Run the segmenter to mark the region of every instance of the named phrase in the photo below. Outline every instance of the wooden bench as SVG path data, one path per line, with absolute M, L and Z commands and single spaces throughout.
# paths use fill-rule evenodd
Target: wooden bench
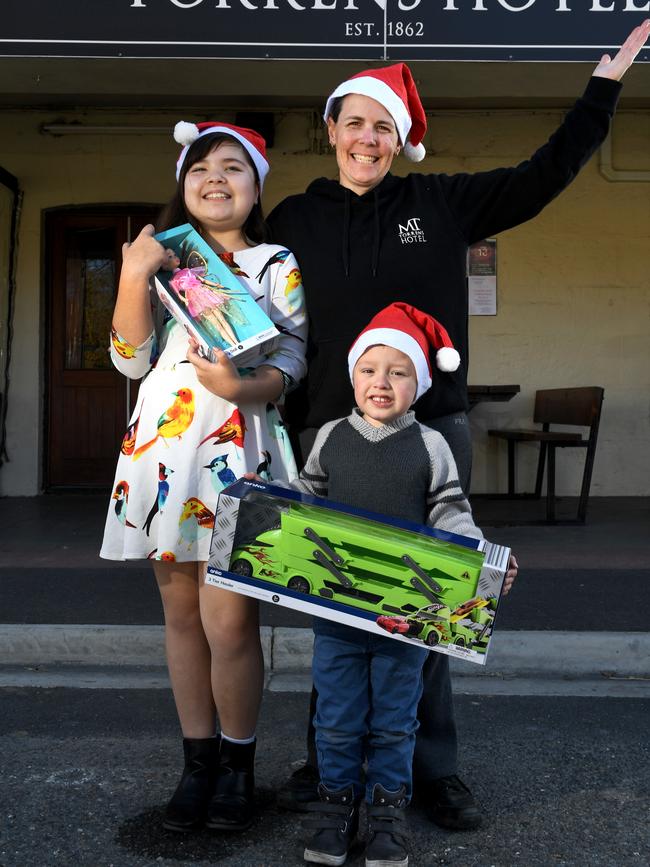
M 535 397 L 534 422 L 542 425 L 542 429 L 490 429 L 487 434 L 508 441 L 508 497 L 531 497 L 540 498 L 547 452 L 548 452 L 546 521 L 550 523 L 557 523 L 555 516 L 555 453 L 557 448 L 582 448 L 586 450 L 585 462 L 578 508 L 577 522 L 585 523 L 586 513 L 604 391 L 603 387 L 581 387 L 561 389 L 538 390 Z M 521 442 L 539 442 L 539 454 L 534 494 L 516 494 L 516 445 Z M 589 427 L 588 435 L 584 438 L 582 433 L 550 430 L 550 424 L 556 424 Z

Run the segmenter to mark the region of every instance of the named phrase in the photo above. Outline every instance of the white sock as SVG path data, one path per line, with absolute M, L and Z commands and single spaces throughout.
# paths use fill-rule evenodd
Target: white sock
M 253 743 L 256 739 L 255 733 L 251 736 L 247 738 L 242 739 L 238 739 L 225 735 L 222 731 L 221 735 L 221 739 L 235 744 L 242 745 Z

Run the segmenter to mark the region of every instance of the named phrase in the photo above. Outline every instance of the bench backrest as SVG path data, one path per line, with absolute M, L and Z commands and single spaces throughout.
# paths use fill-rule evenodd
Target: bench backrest
M 583 426 L 590 426 L 597 425 L 600 415 L 604 392 L 603 387 L 578 387 L 576 388 L 537 390 L 536 394 L 534 416 L 534 422 L 542 424 L 563 424 Z

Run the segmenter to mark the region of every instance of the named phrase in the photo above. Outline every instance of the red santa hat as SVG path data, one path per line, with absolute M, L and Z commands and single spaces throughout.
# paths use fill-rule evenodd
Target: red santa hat
M 339 85 L 328 98 L 325 109 L 324 118 L 326 122 L 330 115 L 332 103 L 335 99 L 351 93 L 365 95 L 379 102 L 390 114 L 395 122 L 399 138 L 404 148 L 404 153 L 407 158 L 415 162 L 421 161 L 426 156 L 426 149 L 422 143 L 427 127 L 426 116 L 413 78 L 408 66 L 402 62 L 387 67 L 367 70 L 353 76 Z
M 270 169 L 266 156 L 266 146 L 264 138 L 258 133 L 253 130 L 220 122 L 204 122 L 196 124 L 183 121 L 179 121 L 174 128 L 174 138 L 179 144 L 184 145 L 176 164 L 176 180 L 180 175 L 181 169 L 190 146 L 199 138 L 211 134 L 224 134 L 233 137 L 240 143 L 250 156 L 256 168 L 259 178 L 260 188 L 263 187 L 264 180 Z
M 430 358 L 431 349 L 436 350 L 436 365 L 442 372 L 450 372 L 456 370 L 460 363 L 460 357 L 453 345 L 445 328 L 433 317 L 404 302 L 394 302 L 375 315 L 368 325 L 357 337 L 348 354 L 349 373 L 352 380 L 354 367 L 366 350 L 375 345 L 386 345 L 401 351 L 409 357 L 414 365 L 417 377 L 417 386 L 416 399 L 429 389 L 432 383 L 432 370 Z

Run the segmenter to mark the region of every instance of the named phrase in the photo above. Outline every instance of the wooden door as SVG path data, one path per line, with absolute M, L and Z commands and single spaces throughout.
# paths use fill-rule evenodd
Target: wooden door
M 109 336 L 121 260 L 121 245 L 136 236 L 144 224 L 154 220 L 159 206 L 88 208 L 51 212 L 46 215 L 46 265 L 48 277 L 46 327 L 48 338 L 47 369 L 47 433 L 45 477 L 45 487 L 107 487 L 112 481 L 119 446 L 137 390 L 137 382 L 130 382 L 113 368 L 108 354 Z
M 6 422 L 8 405 L 7 400 L 10 380 L 9 375 L 11 348 L 11 327 L 15 303 L 16 286 L 15 275 L 17 240 L 16 236 L 18 216 L 22 195 L 16 178 L 0 166 L 0 468 L 8 457 L 6 449 L 7 429 Z

